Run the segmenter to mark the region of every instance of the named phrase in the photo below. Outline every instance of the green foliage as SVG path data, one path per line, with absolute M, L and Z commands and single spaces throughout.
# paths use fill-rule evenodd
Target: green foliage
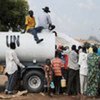
M 10 24 L 13 29 L 13 31 L 17 31 L 17 26 L 20 25 L 22 29 L 24 27 L 24 23 L 25 17 L 27 13 L 29 8 L 28 5 L 27 1 L 25 0 L 0 0 L 0 31 L 8 31 L 9 24 L 10 22 Z

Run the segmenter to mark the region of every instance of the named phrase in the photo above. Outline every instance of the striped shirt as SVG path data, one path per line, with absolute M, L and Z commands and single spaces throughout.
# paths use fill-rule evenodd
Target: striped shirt
M 61 59 L 57 57 L 58 58 L 55 58 L 52 60 L 52 64 L 55 76 L 62 76 L 62 74 L 61 69 L 64 65 Z

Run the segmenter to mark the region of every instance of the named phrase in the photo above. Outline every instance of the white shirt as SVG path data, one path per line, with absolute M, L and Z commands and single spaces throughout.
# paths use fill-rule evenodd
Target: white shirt
M 50 16 L 48 13 L 43 12 L 38 18 L 38 26 L 41 26 L 45 28 L 43 29 L 48 29 L 49 24 L 52 24 Z
M 87 59 L 87 54 L 83 52 L 82 51 L 79 55 L 79 59 L 78 63 L 80 66 L 80 74 L 85 75 L 87 75 L 88 70 Z
M 25 66 L 21 64 L 15 52 L 15 50 L 10 49 L 6 52 L 6 68 L 5 68 L 5 72 L 7 72 L 8 74 L 13 74 L 15 71 L 18 70 L 18 66 L 20 66 L 20 67 L 25 68 Z M 17 65 L 18 65 L 18 66 Z

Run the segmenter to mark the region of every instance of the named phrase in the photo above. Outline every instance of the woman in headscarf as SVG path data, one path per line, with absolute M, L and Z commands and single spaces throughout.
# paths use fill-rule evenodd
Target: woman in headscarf
M 98 83 L 100 76 L 99 77 L 100 69 L 99 70 L 100 63 L 100 58 L 97 53 L 97 47 L 93 46 L 93 53 L 92 54 L 88 56 L 87 60 L 88 66 L 88 77 L 87 84 L 86 95 L 89 96 L 96 96 L 97 94 L 98 87 L 99 83 L 98 85 L 99 81 Z

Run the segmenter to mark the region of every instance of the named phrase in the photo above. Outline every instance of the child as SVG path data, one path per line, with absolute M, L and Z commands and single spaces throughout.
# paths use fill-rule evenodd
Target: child
M 51 63 L 50 59 L 47 59 L 46 62 L 45 67 L 44 65 L 45 77 L 47 81 L 47 87 L 48 95 L 52 96 L 50 85 L 52 81 L 52 75 L 53 75 Z
M 55 90 L 58 95 L 61 91 L 61 80 L 63 75 L 62 74 L 62 70 L 64 65 L 62 61 L 59 57 L 59 52 L 57 51 L 55 55 L 55 57 L 52 61 L 52 65 L 54 73 L 54 77 L 55 89 Z

